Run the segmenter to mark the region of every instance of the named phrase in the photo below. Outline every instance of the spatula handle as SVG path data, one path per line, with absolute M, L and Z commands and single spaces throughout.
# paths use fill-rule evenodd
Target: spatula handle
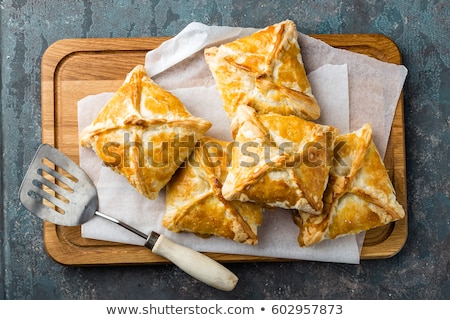
M 152 252 L 166 258 L 193 277 L 213 287 L 225 291 L 230 291 L 234 289 L 237 283 L 238 279 L 232 272 L 216 261 L 199 252 L 174 242 L 163 235 L 160 235 L 153 247 Z

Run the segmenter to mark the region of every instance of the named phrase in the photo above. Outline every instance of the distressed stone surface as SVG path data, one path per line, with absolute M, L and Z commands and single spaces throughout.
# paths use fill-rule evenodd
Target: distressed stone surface
M 1 81 L 2 211 L 0 222 L 0 298 L 5 299 L 327 299 L 450 299 L 450 188 L 448 179 L 450 134 L 450 41 L 450 4 L 447 0 L 321 1 L 230 1 L 209 0 L 165 1 L 108 1 L 3 0 L 1 4 Z M 192 21 L 218 25 L 262 27 L 286 19 L 293 19 L 303 33 L 382 33 L 392 38 L 398 44 L 409 72 L 404 90 L 407 157 L 407 175 L 409 226 L 408 242 L 399 254 L 387 260 L 363 261 L 359 266 L 310 262 L 228 264 L 240 278 L 237 288 L 229 293 L 219 292 L 195 281 L 173 266 L 105 267 L 73 268 L 57 264 L 48 257 L 43 247 L 41 222 L 20 207 L 17 194 L 23 175 L 41 138 L 40 116 L 40 59 L 48 46 L 59 39 L 87 37 L 133 37 L 174 35 Z

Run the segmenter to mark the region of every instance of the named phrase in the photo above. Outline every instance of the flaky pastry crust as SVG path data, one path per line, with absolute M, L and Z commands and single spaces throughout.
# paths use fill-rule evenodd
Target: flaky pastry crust
M 334 239 L 345 234 L 355 234 L 402 219 L 405 215 L 404 209 L 397 201 L 394 189 L 383 162 L 373 141 L 373 136 L 370 124 L 367 124 L 355 132 L 338 136 L 335 143 L 336 147 L 333 166 L 331 170 L 328 186 L 324 194 L 324 205 L 323 212 L 319 215 L 312 215 L 301 211 L 295 214 L 294 219 L 300 230 L 298 241 L 301 246 L 308 246 L 318 243 L 325 239 Z
M 81 146 L 93 149 L 100 159 L 114 171 L 126 177 L 130 183 L 136 190 L 149 199 L 155 199 L 160 191 L 167 183 L 178 168 L 192 152 L 196 143 L 207 131 L 210 127 L 211 123 L 203 119 L 192 116 L 186 109 L 180 100 L 169 92 L 159 86 L 149 78 L 143 66 L 138 64 L 127 76 L 123 84 L 97 115 L 93 122 L 81 132 L 79 140 Z
M 293 116 L 280 115 L 275 113 L 258 115 L 254 109 L 244 105 L 238 108 L 231 125 L 237 145 L 233 149 L 232 166 L 222 189 L 223 196 L 228 200 L 234 200 L 254 202 L 266 207 L 277 207 L 302 210 L 318 215 L 322 209 L 322 196 L 326 186 L 331 165 L 333 145 L 337 130 L 333 127 L 321 125 Z
M 221 190 L 222 185 L 228 173 L 227 163 L 229 155 L 227 151 L 229 142 L 207 137 L 203 137 L 184 167 L 180 168 L 168 184 L 166 190 L 166 211 L 163 217 L 162 223 L 165 228 L 174 232 L 191 232 L 203 236 L 216 236 L 230 239 L 237 242 L 254 245 L 258 244 L 257 227 L 262 223 L 262 209 L 255 204 L 236 201 L 228 201 L 223 198 Z
M 290 19 L 280 23 L 269 26 L 251 35 L 222 45 L 218 47 L 212 47 L 205 49 L 205 59 L 215 79 L 217 88 L 222 98 L 225 110 L 230 119 L 234 117 L 237 107 L 244 104 L 253 107 L 260 115 L 272 112 L 285 115 L 295 115 L 312 120 L 319 118 L 320 114 L 320 109 L 312 93 L 311 87 L 305 71 L 298 42 L 298 33 L 295 25 Z

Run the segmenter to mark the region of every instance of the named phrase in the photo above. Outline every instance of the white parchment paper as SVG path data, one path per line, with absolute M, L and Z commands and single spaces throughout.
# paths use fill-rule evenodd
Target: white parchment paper
M 160 223 L 165 210 L 165 197 L 163 189 L 158 198 L 152 201 L 145 198 L 133 189 L 124 178 L 103 166 L 92 150 L 80 148 L 80 163 L 97 185 L 100 202 L 100 211 L 120 219 L 146 233 L 156 231 L 192 248 L 203 252 L 217 252 L 322 261 L 350 263 L 358 263 L 363 236 L 347 236 L 331 241 L 326 241 L 309 248 L 299 248 L 297 241 L 298 230 L 288 211 L 278 209 L 264 212 L 263 225 L 258 230 L 259 244 L 255 246 L 239 244 L 226 239 L 214 238 L 204 239 L 188 233 L 176 234 L 164 229 Z M 361 55 L 344 52 L 300 33 L 299 41 L 313 91 L 321 107 L 322 115 L 318 122 L 338 127 L 342 133 L 359 128 L 359 123 L 371 122 L 380 152 L 384 155 L 393 116 L 406 74 L 405 67 L 379 62 Z M 222 107 L 222 102 L 214 84 L 214 80 L 203 58 L 203 48 L 229 41 L 253 33 L 255 29 L 224 27 L 212 27 L 193 22 L 175 37 L 147 54 L 145 64 L 147 72 L 159 84 L 178 96 L 192 114 L 207 119 L 214 124 L 206 135 L 230 141 L 229 121 Z M 142 245 L 144 240 L 125 230 L 101 218 L 96 217 L 82 226 L 82 237 Z M 78 121 L 80 130 L 90 123 L 113 94 L 106 93 L 87 97 L 78 102 Z M 359 86 L 367 77 L 371 78 L 372 87 Z M 367 90 L 367 92 L 354 94 L 352 90 Z M 363 106 L 371 106 L 369 111 Z

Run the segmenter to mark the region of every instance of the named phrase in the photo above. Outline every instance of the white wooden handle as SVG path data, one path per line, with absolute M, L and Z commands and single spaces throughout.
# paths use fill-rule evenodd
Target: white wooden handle
M 163 235 L 160 235 L 153 247 L 152 252 L 164 257 L 171 261 L 180 268 L 193 277 L 215 288 L 225 291 L 230 291 L 234 289 L 238 281 L 238 277 L 229 270 L 219 263 L 203 254 L 174 242 Z

